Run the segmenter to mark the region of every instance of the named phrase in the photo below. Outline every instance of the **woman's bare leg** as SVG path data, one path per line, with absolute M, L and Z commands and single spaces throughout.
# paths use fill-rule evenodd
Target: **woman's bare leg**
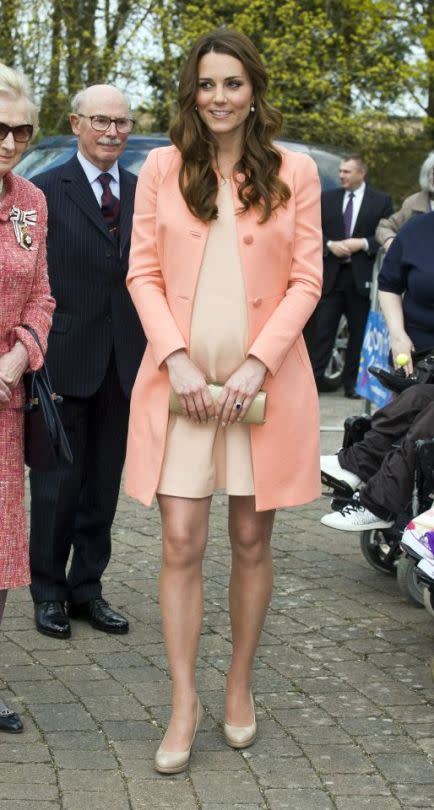
M 172 680 L 172 713 L 164 744 L 164 750 L 173 752 L 184 751 L 190 746 L 196 720 L 197 695 L 195 669 L 203 612 L 202 562 L 207 540 L 211 497 L 196 499 L 181 498 L 159 494 L 158 499 L 162 520 L 163 542 L 162 564 L 160 576 L 160 604 L 165 642 Z
M 232 566 L 229 590 L 229 602 L 233 647 L 231 663 L 227 678 L 225 702 L 225 723 L 241 726 L 252 723 L 252 714 L 250 695 L 253 660 L 262 630 L 271 596 L 273 576 L 270 544 L 275 512 L 272 510 L 264 512 L 255 512 L 255 497 L 238 497 L 232 496 L 229 500 L 229 530 L 232 552 Z

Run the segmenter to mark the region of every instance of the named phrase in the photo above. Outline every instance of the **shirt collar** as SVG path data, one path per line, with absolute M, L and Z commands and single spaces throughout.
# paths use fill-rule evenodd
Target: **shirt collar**
M 366 185 L 364 181 L 357 189 L 353 190 L 354 197 L 362 197 L 365 191 Z M 351 192 L 350 190 L 346 190 L 345 194 L 345 198 L 347 198 Z
M 90 162 L 78 149 L 77 158 L 84 171 L 89 182 L 91 184 L 103 173 L 101 169 Z M 117 160 L 107 171 L 118 184 L 119 182 L 119 168 Z

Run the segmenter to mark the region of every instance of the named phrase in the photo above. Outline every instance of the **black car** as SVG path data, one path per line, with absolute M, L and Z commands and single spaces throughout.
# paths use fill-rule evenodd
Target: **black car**
M 75 154 L 77 147 L 76 137 L 60 135 L 46 138 L 28 149 L 14 171 L 18 174 L 29 179 L 42 171 L 58 166 L 70 159 Z M 289 149 L 309 154 L 317 164 L 323 190 L 335 188 L 338 184 L 338 174 L 340 159 L 339 155 L 319 147 L 297 142 L 292 142 L 281 140 L 279 143 Z M 123 167 L 137 174 L 149 152 L 156 147 L 170 144 L 169 137 L 158 135 L 130 135 L 124 152 L 119 161 Z
M 75 136 L 58 135 L 46 138 L 28 149 L 14 170 L 18 174 L 30 179 L 37 174 L 66 162 L 76 153 L 77 141 Z M 323 190 L 333 189 L 338 186 L 339 167 L 341 155 L 320 147 L 299 142 L 280 140 L 276 142 L 293 151 L 298 151 L 309 154 L 317 164 Z M 171 144 L 169 138 L 161 135 L 130 135 L 125 150 L 120 159 L 120 163 L 127 169 L 137 174 L 150 151 L 154 148 Z M 325 373 L 325 378 L 332 389 L 337 388 L 340 384 L 348 339 L 347 335 L 346 320 L 343 315 L 338 331 L 332 357 Z

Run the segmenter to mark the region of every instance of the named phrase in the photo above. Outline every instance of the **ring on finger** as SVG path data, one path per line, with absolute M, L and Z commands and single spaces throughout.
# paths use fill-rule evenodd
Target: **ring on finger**
M 236 411 L 239 412 L 242 408 L 242 402 L 238 401 L 236 401 L 233 406 Z

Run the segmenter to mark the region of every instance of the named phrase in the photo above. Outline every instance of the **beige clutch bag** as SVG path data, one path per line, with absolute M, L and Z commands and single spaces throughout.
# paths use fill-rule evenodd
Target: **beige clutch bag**
M 266 399 L 267 395 L 265 391 L 259 391 L 255 397 L 242 422 L 248 424 L 265 424 Z M 173 389 L 170 394 L 169 405 L 169 413 L 182 414 L 180 403 Z M 218 400 L 223 386 L 218 384 L 208 384 L 208 386 L 211 396 L 214 402 Z

